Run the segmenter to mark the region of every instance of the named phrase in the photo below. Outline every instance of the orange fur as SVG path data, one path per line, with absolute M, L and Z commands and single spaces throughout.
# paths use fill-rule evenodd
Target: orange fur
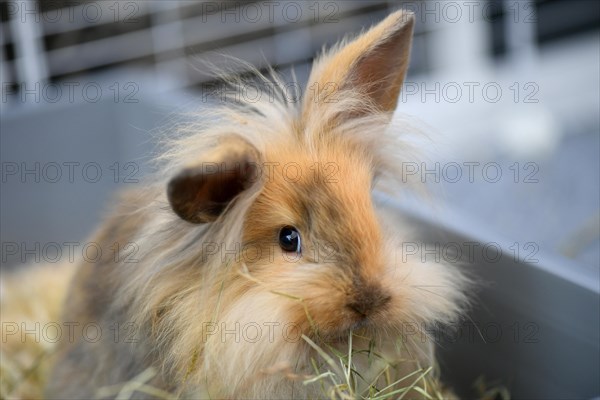
M 57 398 L 94 397 L 100 388 L 126 382 L 151 367 L 158 371 L 150 384 L 185 397 L 272 398 L 311 398 L 325 395 L 319 384 L 303 384 L 302 380 L 315 375 L 311 359 L 324 361 L 309 341 L 346 352 L 349 332 L 355 332 L 354 350 L 368 349 L 372 340 L 383 361 L 372 362 L 364 355 L 356 355 L 356 366 L 367 380 L 381 381 L 380 368 L 393 365 L 395 379 L 434 363 L 432 344 L 421 330 L 418 336 L 404 337 L 406 324 L 420 328 L 422 323 L 446 322 L 457 316 L 464 301 L 461 274 L 446 265 L 431 263 L 402 263 L 396 253 L 402 238 L 397 229 L 386 223 L 385 212 L 372 201 L 372 188 L 389 188 L 405 148 L 395 137 L 389 123 L 408 64 L 413 15 L 398 11 L 358 38 L 333 49 L 316 62 L 309 84 L 324 88 L 331 82 L 334 91 L 306 96 L 301 106 L 285 101 L 283 94 L 275 101 L 225 105 L 202 118 L 218 118 L 215 124 L 201 128 L 193 124 L 180 137 L 168 140 L 168 149 L 160 159 L 160 173 L 148 188 L 128 194 L 93 239 L 102 246 L 133 243 L 139 248 L 135 265 L 107 256 L 94 265 L 80 263 L 62 316 L 65 320 L 97 323 L 107 333 L 117 323 L 119 333 L 135 339 L 132 343 L 107 334 L 95 343 L 84 340 L 79 330 L 74 343 L 61 342 L 47 394 Z M 288 254 L 278 246 L 278 234 L 282 226 L 295 226 L 301 234 L 302 253 Z M 258 337 L 247 337 L 236 327 L 264 329 Z

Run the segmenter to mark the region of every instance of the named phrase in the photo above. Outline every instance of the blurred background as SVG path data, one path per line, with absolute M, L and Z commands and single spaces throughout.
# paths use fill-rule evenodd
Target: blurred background
M 600 2 L 592 0 L 501 1 L 283 1 L 69 1 L 2 1 L 0 5 L 1 157 L 0 231 L 2 243 L 2 269 L 24 263 L 56 260 L 71 242 L 81 244 L 93 231 L 117 188 L 140 183 L 148 169 L 148 160 L 157 150 L 153 137 L 177 125 L 179 119 L 215 102 L 209 95 L 219 84 L 207 70 L 207 64 L 232 67 L 228 57 L 237 57 L 264 71 L 270 66 L 291 81 L 293 71 L 300 86 L 305 85 L 315 54 L 349 34 L 356 34 L 400 7 L 417 14 L 411 63 L 395 119 L 414 123 L 429 134 L 422 144 L 426 154 L 423 163 L 407 165 L 406 175 L 419 177 L 444 198 L 433 208 L 408 199 L 398 204 L 406 212 L 430 223 L 432 228 L 495 244 L 515 254 L 515 259 L 572 285 L 596 297 L 600 287 Z M 595 358 L 598 354 L 598 314 L 582 327 L 581 340 L 591 346 L 580 350 Z M 586 387 L 588 397 L 599 394 L 597 378 L 583 376 L 573 387 Z M 599 364 L 586 364 L 594 373 Z M 236 72 L 247 73 L 238 63 Z M 591 316 L 598 310 L 592 302 Z

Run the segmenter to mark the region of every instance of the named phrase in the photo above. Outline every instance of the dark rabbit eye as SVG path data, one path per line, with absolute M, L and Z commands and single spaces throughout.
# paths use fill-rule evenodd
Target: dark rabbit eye
M 285 226 L 280 230 L 279 235 L 279 244 L 282 249 L 287 252 L 294 252 L 301 253 L 301 242 L 300 235 L 298 231 L 295 227 L 289 226 Z

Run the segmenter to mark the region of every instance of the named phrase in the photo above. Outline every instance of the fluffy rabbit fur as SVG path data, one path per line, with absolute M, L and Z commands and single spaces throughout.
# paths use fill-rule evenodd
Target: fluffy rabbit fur
M 147 385 L 187 398 L 310 398 L 326 396 L 328 387 L 302 382 L 315 374 L 311 359 L 322 365 L 323 357 L 311 344 L 347 352 L 349 332 L 354 332 L 353 349 L 373 348 L 393 369 L 396 379 L 434 362 L 431 343 L 420 335 L 407 336 L 404 327 L 452 320 L 464 301 L 461 275 L 449 266 L 435 263 L 403 263 L 398 255 L 399 238 L 372 199 L 373 188 L 392 188 L 403 149 L 388 127 L 408 65 L 414 16 L 399 10 L 363 34 L 328 51 L 315 62 L 302 102 L 289 102 L 279 89 L 274 99 L 264 95 L 263 101 L 226 103 L 205 117 L 206 126 L 191 126 L 187 133 L 170 140 L 154 183 L 147 188 L 126 193 L 92 240 L 104 248 L 135 243 L 135 254 L 115 260 L 114 252 L 107 252 L 99 263 L 78 265 L 63 313 L 64 321 L 77 322 L 72 339 L 61 341 L 46 393 L 53 398 L 92 398 L 102 389 L 129 381 L 151 367 L 157 372 Z M 280 231 L 285 226 L 295 227 L 300 235 L 300 251 L 284 251 L 279 243 Z M 355 367 L 366 380 L 375 379 L 383 364 L 355 356 Z M 103 328 L 99 339 L 89 341 L 90 332 L 82 332 L 87 322 Z M 138 391 L 135 396 L 152 397 L 148 392 Z

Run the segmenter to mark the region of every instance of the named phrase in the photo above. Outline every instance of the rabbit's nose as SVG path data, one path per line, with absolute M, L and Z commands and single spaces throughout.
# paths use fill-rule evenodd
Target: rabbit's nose
M 364 318 L 389 302 L 391 297 L 378 288 L 374 288 L 366 288 L 357 293 L 352 302 L 348 303 L 346 306 Z

